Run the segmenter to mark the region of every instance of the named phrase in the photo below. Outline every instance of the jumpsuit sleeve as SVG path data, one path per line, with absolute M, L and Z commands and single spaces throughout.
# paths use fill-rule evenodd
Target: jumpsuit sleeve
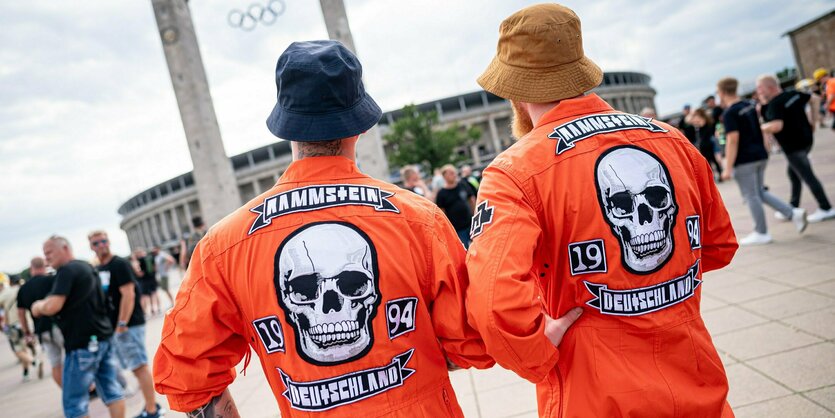
M 156 392 L 167 396 L 170 407 L 176 411 L 190 412 L 206 404 L 214 397 L 222 393 L 235 377 L 234 367 L 249 350 L 240 319 L 241 315 L 221 274 L 217 259 L 210 253 L 211 241 L 203 238 L 196 248 L 186 275 L 176 298 L 175 307 L 166 315 L 162 332 L 162 339 L 154 359 L 154 379 Z
M 533 265 L 537 244 L 543 232 L 535 210 L 519 185 L 503 170 L 492 166 L 487 168 L 479 192 L 479 207 L 486 202 L 486 211 L 492 210 L 492 220 L 481 215 L 481 234 L 476 237 L 469 250 L 467 264 L 471 280 L 467 295 L 467 304 L 470 322 L 480 333 L 485 342 L 488 353 L 502 366 L 513 371 L 522 377 L 534 383 L 541 382 L 558 361 L 558 350 L 544 334 L 545 320 L 541 289 Z
M 724 267 L 730 263 L 738 248 L 737 240 L 726 207 L 713 179 L 713 175 L 709 165 L 704 158 L 699 155 L 693 157 L 696 161 L 698 180 L 702 200 L 701 239 L 702 246 L 701 253 L 701 267 L 703 273 Z
M 483 341 L 476 330 L 468 324 L 465 303 L 465 294 L 468 283 L 468 275 L 465 262 L 466 252 L 453 227 L 439 209 L 435 209 L 431 238 L 432 275 L 430 275 L 432 282 L 430 288 L 433 299 L 429 302 L 428 306 L 435 333 L 448 359 L 458 366 L 465 368 L 473 367 L 481 369 L 492 367 L 496 362 L 487 354 Z

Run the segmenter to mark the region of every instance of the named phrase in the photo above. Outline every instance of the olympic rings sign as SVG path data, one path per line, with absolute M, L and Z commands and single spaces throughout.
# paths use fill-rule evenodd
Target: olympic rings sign
M 228 24 L 234 28 L 239 28 L 248 31 L 252 30 L 260 23 L 267 25 L 273 24 L 281 14 L 285 13 L 286 7 L 284 0 L 269 0 L 265 5 L 254 3 L 249 6 L 245 11 L 237 9 L 230 11 L 227 17 Z

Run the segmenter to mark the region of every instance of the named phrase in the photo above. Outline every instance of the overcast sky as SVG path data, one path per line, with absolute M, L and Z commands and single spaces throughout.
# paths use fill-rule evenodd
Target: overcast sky
M 116 252 L 127 253 L 127 239 L 119 228 L 118 206 L 138 192 L 192 168 L 151 5 L 149 0 L 73 2 L 46 0 L 0 2 L 0 271 L 16 272 L 25 267 L 30 257 L 39 254 L 42 241 L 53 232 L 69 236 L 79 258 L 89 259 L 93 255 L 86 245 L 86 232 L 97 227 L 109 230 Z M 781 34 L 832 9 L 831 0 L 733 2 L 710 0 L 688 2 L 654 0 L 632 1 L 597 0 L 566 2 L 582 19 L 586 54 L 606 71 L 635 70 L 650 74 L 660 114 L 674 112 L 685 102 L 695 103 L 712 91 L 715 80 L 728 74 L 749 82 L 759 74 L 794 65 L 788 39 Z M 493 57 L 500 20 L 534 1 L 484 0 L 453 1 L 345 0 L 351 27 L 369 91 L 385 110 L 477 90 L 476 78 Z M 191 0 L 190 5 L 227 154 L 232 155 L 275 141 L 263 124 L 275 100 L 274 69 L 276 59 L 291 41 L 327 38 L 327 34 L 317 0 L 286 0 L 286 12 L 271 26 L 261 26 L 249 33 L 227 26 L 229 10 L 268 0 Z

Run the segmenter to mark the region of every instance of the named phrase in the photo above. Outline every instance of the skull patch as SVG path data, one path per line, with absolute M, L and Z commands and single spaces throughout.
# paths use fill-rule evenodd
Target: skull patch
M 648 274 L 658 270 L 669 260 L 674 248 L 674 239 L 672 231 L 678 210 L 673 186 L 668 169 L 658 157 L 642 149 L 632 146 L 621 146 L 609 149 L 598 158 L 595 168 L 595 176 L 599 203 L 604 216 L 612 231 L 619 241 L 624 266 L 630 271 L 637 274 Z
M 347 223 L 323 222 L 303 226 L 288 236 L 277 250 L 274 263 L 275 274 L 274 280 L 278 301 L 294 331 L 297 352 L 307 362 L 318 365 L 333 365 L 352 361 L 362 357 L 371 349 L 374 340 L 372 322 L 381 300 L 375 247 L 366 234 L 353 225 Z

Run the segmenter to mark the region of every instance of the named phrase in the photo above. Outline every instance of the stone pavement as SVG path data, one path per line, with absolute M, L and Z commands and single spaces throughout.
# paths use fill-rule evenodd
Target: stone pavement
M 729 268 L 706 274 L 703 289 L 702 312 L 725 364 L 730 382 L 729 400 L 738 417 L 835 417 L 835 220 L 811 225 L 803 235 L 797 235 L 792 224 L 775 221 L 768 210 L 770 229 L 777 242 L 766 246 L 741 248 Z M 460 402 L 467 417 L 493 418 L 506 417 L 536 417 L 535 387 L 503 369 L 497 367 L 484 371 L 458 371 L 450 374 Z M 5 341 L 0 341 L 0 416 L 47 418 L 61 417 L 60 391 L 48 378 L 20 384 L 20 372 Z M 249 418 L 278 417 L 277 406 L 256 359 L 250 365 L 245 376 L 239 376 L 230 388 L 243 416 Z M 818 133 L 812 158 L 815 169 L 831 198 L 835 200 L 835 132 L 826 130 Z M 752 223 L 734 182 L 719 184 L 738 234 L 742 236 L 751 231 Z M 771 191 L 782 197 L 789 195 L 783 155 L 774 155 L 771 160 L 766 178 Z M 158 317 L 149 320 L 147 341 L 150 349 L 158 345 L 162 320 Z M 129 417 L 140 410 L 143 402 L 138 394 L 128 398 Z M 90 405 L 92 417 L 107 417 L 106 410 L 99 400 Z M 801 205 L 811 211 L 817 206 L 805 188 Z M 166 417 L 181 417 L 185 414 L 169 412 Z M 131 387 L 136 387 L 136 381 L 130 376 Z

